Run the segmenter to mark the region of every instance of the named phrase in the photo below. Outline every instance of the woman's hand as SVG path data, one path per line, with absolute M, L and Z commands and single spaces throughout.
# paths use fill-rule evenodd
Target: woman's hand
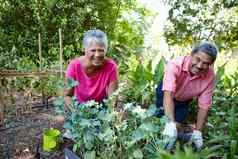
M 71 112 L 75 112 L 75 110 L 71 105 L 71 97 L 70 96 L 66 96 L 65 99 L 65 110 L 70 110 Z
M 52 118 L 54 122 L 55 121 L 56 123 L 63 124 L 65 121 L 65 117 L 62 115 L 57 115 Z

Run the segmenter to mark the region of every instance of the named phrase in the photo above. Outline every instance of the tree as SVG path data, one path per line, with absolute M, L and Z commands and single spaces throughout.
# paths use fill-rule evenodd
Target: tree
M 145 17 L 149 15 L 149 11 L 138 5 L 136 0 L 106 0 L 102 1 L 84 0 L 73 0 L 75 1 L 64 0 L 0 0 L 0 33 L 1 37 L 0 46 L 0 50 L 1 54 L 0 59 L 1 62 L 0 67 L 12 68 L 16 67 L 13 63 L 14 59 L 19 59 L 27 57 L 35 62 L 33 63 L 38 63 L 38 48 L 37 44 L 38 38 L 38 33 L 41 33 L 42 39 L 42 53 L 47 65 L 49 65 L 58 59 L 58 47 L 59 49 L 58 29 L 62 28 L 63 32 L 64 46 L 64 59 L 67 60 L 75 56 L 82 54 L 82 48 L 81 43 L 83 34 L 87 29 L 98 28 L 103 30 L 109 35 L 110 47 L 109 54 L 118 60 L 123 61 L 125 57 L 132 53 L 138 53 L 139 48 L 143 48 L 144 37 L 144 33 L 146 26 Z M 125 14 L 129 15 L 133 13 L 138 16 L 133 19 L 129 19 Z
M 178 44 L 181 45 L 186 45 L 193 44 L 199 41 L 204 40 L 214 41 L 220 49 L 228 49 L 233 48 L 238 46 L 238 0 L 228 0 L 230 1 L 222 0 L 198 0 L 200 1 L 192 0 L 172 0 L 167 2 L 171 7 L 169 11 L 169 16 L 164 35 L 165 35 L 168 43 L 172 45 Z

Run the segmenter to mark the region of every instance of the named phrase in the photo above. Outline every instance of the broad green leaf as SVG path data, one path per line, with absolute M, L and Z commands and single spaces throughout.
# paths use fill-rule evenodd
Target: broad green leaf
M 82 119 L 84 118 L 81 119 L 79 124 L 81 125 L 79 126 L 86 127 L 90 127 L 91 125 L 91 124 L 90 120 L 86 119 Z
M 148 72 L 152 72 L 152 60 L 149 60 L 148 64 L 146 65 L 146 69 Z
M 71 122 L 65 122 L 63 126 L 66 130 L 67 129 L 71 130 L 73 128 Z
M 157 108 L 153 103 L 152 105 L 150 105 L 148 110 L 146 112 L 146 116 L 149 117 L 154 116 L 156 112 Z
M 91 150 L 93 147 L 94 138 L 93 134 L 90 133 L 92 132 L 87 131 L 86 135 L 85 133 L 83 137 L 84 141 L 85 147 L 87 150 Z
M 225 63 L 221 66 L 219 66 L 216 72 L 216 83 L 220 82 L 225 73 L 225 69 L 226 63 Z
M 168 117 L 164 115 L 164 116 L 160 118 L 160 122 L 163 126 L 164 125 L 169 122 L 169 118 Z
M 133 153 L 134 158 L 138 159 L 142 159 L 143 158 L 143 154 L 141 150 L 140 149 L 136 149 Z
M 230 148 L 231 156 L 235 156 L 234 155 L 238 154 L 238 140 L 231 140 L 230 144 Z
M 64 106 L 64 97 L 60 97 L 58 98 L 55 100 L 54 100 L 53 104 L 56 106 Z
M 147 135 L 147 133 L 138 129 L 136 130 L 132 133 L 132 143 L 135 143 L 140 140 L 146 137 Z
M 77 151 L 81 146 L 81 144 L 82 143 L 78 142 L 77 143 L 73 145 L 73 152 L 77 152 Z
M 46 4 L 48 9 L 50 9 L 56 4 L 56 0 L 44 0 Z
M 155 83 L 158 84 L 162 81 L 164 72 L 165 62 L 165 60 L 162 56 L 159 62 L 156 66 L 155 68 L 154 79 Z
M 94 151 L 86 151 L 84 155 L 84 159 L 96 159 L 96 152 Z
M 71 88 L 77 86 L 79 84 L 77 80 L 76 82 L 74 79 L 69 78 L 67 81 L 67 86 Z
M 143 123 L 139 126 L 138 130 L 139 129 L 146 132 L 152 132 L 150 133 L 154 132 L 158 132 L 159 131 L 158 127 L 154 124 L 147 122 L 149 123 Z

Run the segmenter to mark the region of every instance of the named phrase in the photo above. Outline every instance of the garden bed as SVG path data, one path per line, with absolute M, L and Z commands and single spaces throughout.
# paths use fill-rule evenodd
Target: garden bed
M 32 112 L 26 114 L 22 114 L 20 118 L 16 119 L 14 113 L 12 115 L 11 113 L 7 114 L 4 126 L 0 127 L 0 159 L 4 158 L 22 159 L 26 159 L 37 158 L 37 148 L 40 144 L 42 140 L 42 135 L 44 130 L 52 127 L 57 128 L 62 130 L 62 125 L 51 120 L 49 117 L 55 113 L 53 106 L 48 108 L 44 107 L 41 108 L 33 109 Z M 63 150 L 62 152 L 52 153 L 48 154 L 48 158 L 52 158 L 51 155 L 57 158 L 61 155 L 63 156 Z

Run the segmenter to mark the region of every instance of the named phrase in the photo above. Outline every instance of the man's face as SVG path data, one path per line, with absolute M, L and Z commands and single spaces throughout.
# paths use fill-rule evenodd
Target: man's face
M 211 57 L 207 54 L 203 52 L 199 51 L 199 52 L 192 54 L 192 56 L 189 66 L 189 71 L 191 74 L 192 75 L 199 75 L 203 74 L 207 72 L 210 66 L 213 62 L 212 57 Z
M 86 56 L 89 60 L 93 66 L 99 67 L 103 65 L 105 59 L 106 49 L 104 46 L 99 44 L 100 43 L 93 42 L 86 48 L 85 49 L 85 54 Z

